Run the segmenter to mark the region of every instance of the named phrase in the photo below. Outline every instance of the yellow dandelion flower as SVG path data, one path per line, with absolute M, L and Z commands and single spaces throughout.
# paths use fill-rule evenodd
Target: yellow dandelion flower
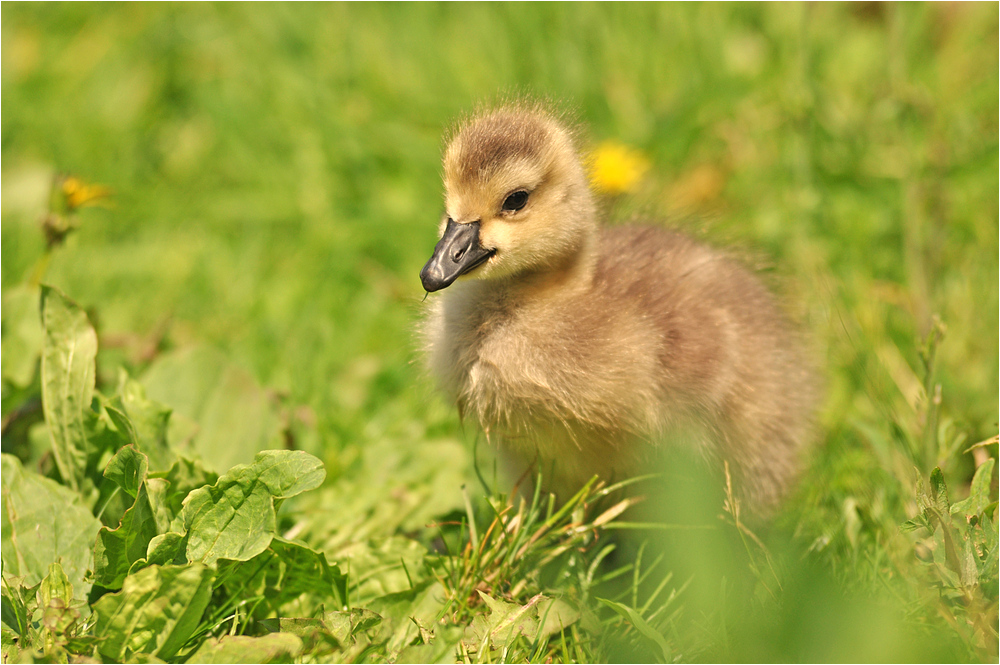
M 88 185 L 75 176 L 68 176 L 62 179 L 61 190 L 67 210 L 71 212 L 78 208 L 89 205 L 93 205 L 110 196 L 111 192 L 109 188 L 98 185 Z
M 591 183 L 595 190 L 612 196 L 634 191 L 642 178 L 650 167 L 649 160 L 639 151 L 623 144 L 612 141 L 606 141 L 598 146 L 589 156 L 590 177 Z

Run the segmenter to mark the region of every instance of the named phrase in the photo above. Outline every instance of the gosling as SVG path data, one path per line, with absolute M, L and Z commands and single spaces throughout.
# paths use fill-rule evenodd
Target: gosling
M 419 277 L 426 292 L 447 291 L 432 299 L 422 332 L 430 370 L 464 416 L 473 419 L 499 448 L 512 469 L 540 469 L 545 487 L 564 500 L 595 475 L 610 481 L 645 473 L 668 445 L 688 445 L 709 458 L 728 463 L 738 495 L 750 509 L 769 513 L 794 481 L 810 431 L 816 391 L 802 345 L 769 292 L 752 273 L 722 253 L 675 232 L 649 227 L 600 228 L 597 209 L 570 130 L 551 114 L 538 107 L 506 106 L 474 116 L 458 126 L 444 153 L 445 216 L 440 223 L 440 239 Z

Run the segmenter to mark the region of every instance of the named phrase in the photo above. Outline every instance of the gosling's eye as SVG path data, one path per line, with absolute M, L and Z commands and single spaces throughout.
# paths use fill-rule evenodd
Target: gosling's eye
M 526 205 L 529 195 L 527 191 L 523 190 L 519 190 L 508 195 L 504 201 L 502 207 L 503 211 L 516 211 L 521 209 Z

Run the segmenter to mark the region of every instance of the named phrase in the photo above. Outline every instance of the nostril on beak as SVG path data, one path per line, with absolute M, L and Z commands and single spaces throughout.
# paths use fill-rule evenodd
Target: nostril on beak
M 457 263 L 464 255 L 466 251 L 466 248 L 460 248 L 453 253 L 452 257 L 453 261 Z

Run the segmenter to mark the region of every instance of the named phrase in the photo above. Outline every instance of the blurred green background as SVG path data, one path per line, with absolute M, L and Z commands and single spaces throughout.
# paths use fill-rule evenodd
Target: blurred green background
M 551 98 L 581 120 L 584 151 L 608 139 L 636 149 L 651 166 L 634 191 L 601 202 L 614 222 L 639 216 L 666 221 L 742 254 L 767 276 L 811 338 L 828 386 L 817 457 L 789 518 L 797 534 L 838 561 L 860 558 L 868 523 L 897 524 L 913 512 L 911 480 L 902 481 L 892 446 L 924 426 L 926 391 L 919 350 L 937 315 L 946 327 L 933 379 L 942 385 L 942 434 L 971 444 L 996 434 L 998 415 L 998 9 L 996 4 L 373 4 L 2 4 L 2 283 L 5 291 L 26 278 L 45 249 L 39 227 L 54 172 L 69 173 L 114 190 L 110 205 L 81 211 L 82 226 L 57 250 L 45 279 L 91 311 L 101 337 L 100 373 L 106 382 L 118 363 L 141 375 L 154 350 L 203 344 L 217 347 L 298 411 L 306 447 L 324 454 L 332 480 L 370 445 L 405 447 L 416 455 L 453 454 L 435 441 L 471 438 L 420 370 L 413 329 L 422 309 L 418 272 L 434 245 L 441 204 L 439 165 L 443 133 L 458 116 L 503 93 Z M 968 483 L 975 462 L 960 451 L 945 473 L 956 488 Z
M 750 248 L 776 270 L 830 360 L 831 421 L 843 422 L 855 407 L 859 378 L 859 356 L 884 342 L 900 348 L 899 382 L 916 362 L 913 342 L 937 312 L 950 330 L 941 354 L 945 396 L 978 438 L 993 433 L 997 416 L 997 13 L 995 5 L 483 5 L 10 4 L 3 7 L 3 286 L 22 280 L 43 249 L 37 227 L 52 172 L 63 171 L 114 189 L 113 208 L 87 211 L 83 228 L 55 260 L 47 279 L 99 314 L 101 332 L 146 335 L 169 317 L 168 342 L 209 341 L 250 366 L 260 380 L 313 407 L 326 436 L 352 439 L 365 427 L 425 429 L 445 416 L 425 413 L 429 393 L 413 367 L 412 329 L 422 291 L 415 276 L 433 245 L 440 204 L 439 160 L 442 132 L 457 116 L 507 90 L 564 100 L 588 129 L 589 142 L 614 139 L 645 152 L 652 165 L 645 187 L 618 208 L 691 219 L 713 239 Z

